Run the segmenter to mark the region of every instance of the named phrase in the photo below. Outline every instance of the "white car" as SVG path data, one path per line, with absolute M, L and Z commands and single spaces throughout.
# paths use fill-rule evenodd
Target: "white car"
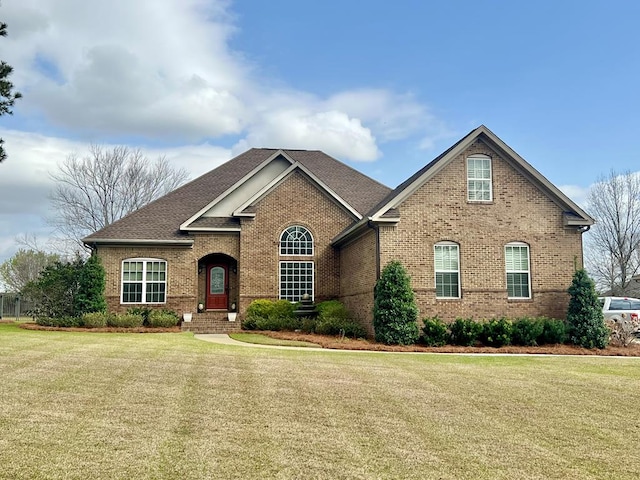
M 640 299 L 625 297 L 600 297 L 599 300 L 601 303 L 605 320 L 621 321 L 626 320 L 638 321 L 640 317 Z

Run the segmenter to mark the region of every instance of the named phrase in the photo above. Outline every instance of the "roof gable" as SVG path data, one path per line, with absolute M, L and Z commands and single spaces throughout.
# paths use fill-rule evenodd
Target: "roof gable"
M 294 166 L 311 178 L 331 196 L 354 215 L 354 219 L 358 219 L 380 201 L 391 190 L 385 186 L 320 151 L 263 149 L 251 149 L 209 172 L 83 239 L 87 243 L 123 243 L 160 242 L 182 244 L 189 238 L 186 231 L 219 231 L 227 229 L 237 231 L 238 226 L 229 222 L 209 220 L 222 212 L 216 209 L 231 199 L 238 202 L 234 211 L 268 187 L 287 170 Z M 256 175 L 268 170 L 274 161 L 287 168 L 273 169 L 259 182 L 255 182 Z M 224 218 L 231 218 L 234 212 L 230 211 Z M 232 198 L 239 189 L 243 194 Z M 284 160 L 291 166 L 286 167 Z
M 361 221 L 348 228 L 334 239 L 334 243 L 339 243 L 350 236 L 361 228 L 369 221 L 382 222 L 399 222 L 398 206 L 432 178 L 452 161 L 479 139 L 496 152 L 517 170 L 526 177 L 540 190 L 564 210 L 565 224 L 569 226 L 588 226 L 594 224 L 594 219 L 585 212 L 505 143 L 485 126 L 481 125 L 462 138 L 448 149 L 422 168 L 391 192 L 367 213 Z

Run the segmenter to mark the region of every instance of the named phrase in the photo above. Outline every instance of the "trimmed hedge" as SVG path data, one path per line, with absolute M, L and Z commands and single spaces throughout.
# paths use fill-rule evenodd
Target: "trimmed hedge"
M 108 319 L 108 327 L 129 328 L 137 328 L 143 326 L 144 319 L 142 315 L 138 315 L 129 313 L 119 314 L 110 315 Z
M 420 338 L 420 342 L 427 346 L 445 346 L 450 339 L 450 336 L 447 324 L 442 321 L 438 316 L 427 318 L 423 320 L 422 334 Z
M 176 326 L 179 322 L 179 316 L 175 312 L 168 310 L 162 309 L 164 310 L 154 310 L 149 314 L 148 319 L 148 323 L 150 327 L 157 328 L 168 328 Z
M 469 318 L 457 318 L 454 322 L 449 325 L 451 343 L 454 345 L 467 346 L 473 346 L 477 343 L 479 336 L 483 329 L 482 324 L 478 323 L 471 317 Z
M 480 342 L 484 345 L 494 347 L 502 347 L 510 344 L 512 339 L 512 322 L 505 317 L 501 317 L 487 320 L 481 324 L 481 330 L 479 336 Z

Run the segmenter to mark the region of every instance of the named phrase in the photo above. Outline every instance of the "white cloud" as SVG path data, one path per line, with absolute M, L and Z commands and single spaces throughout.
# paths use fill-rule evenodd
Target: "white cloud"
M 365 161 L 374 160 L 380 156 L 375 140 L 370 130 L 362 125 L 359 119 L 351 118 L 345 113 L 337 111 L 312 112 L 312 111 L 296 109 L 272 112 L 255 125 L 251 127 L 249 135 L 233 147 L 235 155 L 251 147 L 257 147 L 315 149 L 320 149 L 339 158 Z
M 558 187 L 561 191 L 582 208 L 585 206 L 587 197 L 590 187 L 585 187 L 574 185 L 559 185 Z
M 258 142 L 303 148 L 320 148 L 353 160 L 371 160 L 380 156 L 378 143 L 418 136 L 438 135 L 441 129 L 433 115 L 411 94 L 400 94 L 383 89 L 363 88 L 338 92 L 325 98 L 293 89 L 282 91 L 265 85 L 263 79 L 257 77 L 242 55 L 229 49 L 229 38 L 238 32 L 230 11 L 230 2 L 221 0 L 151 0 L 96 2 L 81 0 L 3 0 L 3 19 L 9 23 L 9 36 L 4 39 L 8 62 L 15 67 L 13 81 L 25 96 L 20 102 L 20 111 L 41 114 L 53 125 L 74 130 L 92 138 L 99 134 L 170 139 L 180 142 L 198 142 L 229 135 L 245 140 L 238 145 L 254 145 Z

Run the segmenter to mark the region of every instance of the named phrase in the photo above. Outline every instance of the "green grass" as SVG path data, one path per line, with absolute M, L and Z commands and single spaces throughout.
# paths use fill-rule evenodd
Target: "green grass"
M 310 342 L 291 340 L 273 338 L 262 334 L 250 333 L 232 333 L 228 335 L 233 339 L 242 342 L 262 345 L 281 346 L 306 347 L 321 347 L 318 344 Z
M 28 331 L 0 323 L 0 479 L 404 479 L 634 479 L 640 477 L 640 359 L 581 357 L 486 357 L 266 349 L 218 345 L 194 339 L 191 334 L 112 334 Z

